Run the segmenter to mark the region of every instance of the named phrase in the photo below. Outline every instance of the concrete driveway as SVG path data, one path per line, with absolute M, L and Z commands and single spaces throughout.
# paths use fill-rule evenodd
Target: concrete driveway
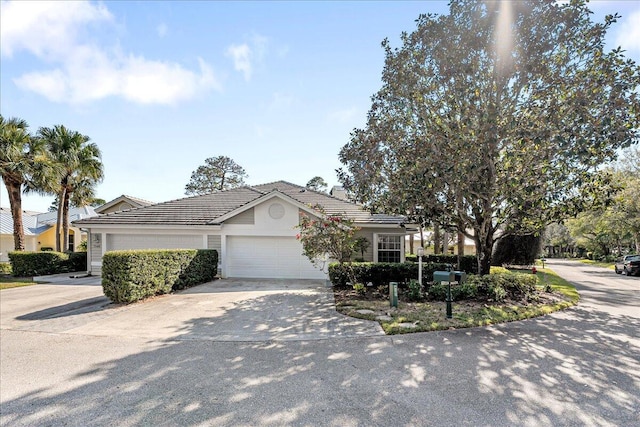
M 197 288 L 178 296 L 195 313 L 180 325 L 166 323 L 161 309 L 153 311 L 152 321 L 161 324 L 168 339 L 145 338 L 138 323 L 128 324 L 133 335 L 98 331 L 93 321 L 53 333 L 14 329 L 19 319 L 10 320 L 12 328 L 2 327 L 0 345 L 0 426 L 371 426 L 640 426 L 640 332 L 639 278 L 623 281 L 611 271 L 569 262 L 553 263 L 552 267 L 575 283 L 584 296 L 578 306 L 544 317 L 488 327 L 394 336 L 357 336 L 307 340 L 215 341 L 205 331 L 225 320 L 202 307 Z M 273 316 L 278 319 L 282 295 L 256 290 L 243 301 L 230 299 L 225 312 L 231 317 L 275 305 Z M 91 311 L 86 314 L 109 313 L 102 321 L 117 325 L 116 318 L 141 319 L 126 311 L 157 308 L 176 309 L 167 301 L 178 299 L 166 298 L 123 308 Z M 0 292 L 3 317 L 8 296 L 36 289 L 27 288 Z M 317 326 L 323 314 L 302 324 Z M 248 318 L 263 320 L 258 313 L 247 313 Z M 306 290 L 290 290 L 299 293 L 320 291 L 312 287 Z M 249 329 L 265 328 L 255 321 Z M 54 307 L 65 304 L 62 299 L 51 303 Z M 287 337 L 287 330 L 271 332 Z M 21 325 L 38 323 L 26 318 Z M 225 293 L 248 292 L 235 288 Z
M 112 304 L 103 295 L 99 277 L 70 278 L 68 274 L 36 278 L 52 283 L 3 291 L 0 303 L 0 326 L 4 329 L 96 336 L 122 336 L 152 339 L 234 341 L 312 340 L 345 337 L 385 335 L 378 323 L 347 317 L 335 311 L 332 291 L 319 281 L 221 279 L 169 295 L 164 295 L 126 306 Z

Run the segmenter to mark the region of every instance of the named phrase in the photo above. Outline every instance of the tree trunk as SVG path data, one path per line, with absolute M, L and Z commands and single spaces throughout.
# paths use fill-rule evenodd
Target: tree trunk
M 493 244 L 494 244 L 493 237 L 493 230 L 482 230 L 482 226 L 474 230 L 475 234 L 474 240 L 475 240 L 478 268 L 478 274 L 483 275 L 490 274 L 490 270 L 492 258 Z
M 25 251 L 25 240 L 23 222 L 21 200 L 21 191 L 22 183 L 6 176 L 2 178 L 4 180 L 8 195 L 10 204 L 10 208 L 13 221 L 14 246 L 14 250 L 19 251 Z
M 70 192 L 65 190 L 62 218 L 63 233 L 62 237 L 63 245 L 62 244 L 63 249 L 62 252 L 67 252 L 69 249 L 69 212 Z
M 410 254 L 413 254 L 414 252 L 414 233 L 411 233 L 409 236 L 409 250 Z
M 58 203 L 57 218 L 55 235 L 56 241 L 56 251 L 61 253 L 61 239 L 62 217 L 62 213 L 65 194 L 65 188 L 63 187 L 58 195 Z
M 449 233 L 450 232 L 446 231 L 443 233 L 442 244 L 442 253 L 446 255 L 450 254 L 449 253 L 448 249 L 449 247 Z
M 458 270 L 461 270 L 461 266 L 462 258 L 463 257 L 465 252 L 464 248 L 465 238 L 464 234 L 460 231 L 458 231 L 457 236 L 457 241 L 458 249 L 457 253 L 458 263 L 458 267 L 457 265 Z
M 434 224 L 434 231 L 433 235 L 434 245 L 434 254 L 436 254 L 436 255 L 440 253 L 440 229 L 438 224 Z

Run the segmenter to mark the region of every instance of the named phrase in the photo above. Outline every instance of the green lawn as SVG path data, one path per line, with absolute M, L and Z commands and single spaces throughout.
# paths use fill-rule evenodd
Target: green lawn
M 336 308 L 339 312 L 354 317 L 378 321 L 387 334 L 394 334 L 475 327 L 537 317 L 575 305 L 580 298 L 576 288 L 548 268 L 540 269 L 538 274 L 539 300 L 526 303 L 488 303 L 484 301 L 469 300 L 453 302 L 453 319 L 446 319 L 446 303 L 441 301 L 415 302 L 406 302 L 400 301 L 397 309 L 390 309 L 388 300 L 380 299 L 371 299 L 345 298 L 343 294 L 337 299 Z M 548 284 L 553 292 L 544 291 Z M 361 313 L 362 309 L 370 311 Z M 407 328 L 408 323 L 414 326 Z M 389 317 L 378 318 L 382 315 Z
M 585 259 L 580 259 L 579 261 L 586 264 L 598 266 L 614 270 L 614 264 L 612 263 L 606 262 L 602 262 Z
M 35 282 L 29 277 L 14 277 L 3 275 L 0 278 L 0 290 L 12 288 L 28 286 L 38 284 Z

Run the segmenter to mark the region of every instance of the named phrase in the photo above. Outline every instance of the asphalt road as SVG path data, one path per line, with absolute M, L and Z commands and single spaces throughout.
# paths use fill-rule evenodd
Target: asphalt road
M 183 322 L 180 336 L 162 339 L 124 334 L 118 336 L 24 330 L 2 326 L 0 344 L 0 426 L 76 425 L 169 426 L 299 425 L 304 426 L 461 426 L 640 426 L 640 278 L 621 277 L 608 270 L 563 261 L 551 263 L 551 267 L 577 285 L 583 301 L 576 307 L 541 318 L 484 328 L 394 336 L 345 337 L 313 340 L 223 341 L 210 339 L 202 332 L 213 325 L 212 319 L 200 313 Z M 276 304 L 278 299 L 261 298 L 261 308 Z

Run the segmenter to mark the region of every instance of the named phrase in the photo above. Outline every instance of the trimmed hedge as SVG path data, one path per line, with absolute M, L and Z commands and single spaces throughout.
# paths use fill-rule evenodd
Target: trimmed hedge
M 179 249 L 177 250 L 146 250 L 110 251 L 104 254 L 102 268 L 102 286 L 105 295 L 115 303 L 132 303 L 156 295 L 163 294 L 193 286 L 213 280 L 217 273 L 218 253 L 214 250 L 195 250 Z
M 343 286 L 350 282 L 350 269 L 353 273 L 357 282 L 365 284 L 370 282 L 376 285 L 388 285 L 390 281 L 398 282 L 402 288 L 412 279 L 418 278 L 418 264 L 413 262 L 397 263 L 375 263 L 367 262 L 365 263 L 333 263 L 329 265 L 329 278 L 334 285 Z M 427 262 L 423 264 L 423 275 L 424 281 L 433 281 L 433 271 L 439 271 L 446 270 L 448 264 Z
M 86 271 L 86 259 L 87 255 L 86 252 L 68 253 L 70 254 L 52 251 L 39 252 L 21 251 L 13 251 L 8 254 L 14 276 L 34 276 L 63 273 L 78 271 Z
M 14 276 L 34 276 L 58 273 L 62 267 L 62 262 L 69 258 L 63 253 L 50 251 L 44 252 L 13 251 L 8 254 L 11 263 Z
M 72 252 L 68 253 L 68 259 L 67 264 L 69 273 L 70 272 L 83 271 L 87 271 L 87 252 Z
M 457 266 L 458 259 L 457 255 L 445 254 L 431 254 L 423 256 L 423 262 L 434 263 L 452 264 L 455 270 Z M 474 255 L 464 255 L 461 260 L 461 270 L 466 272 L 469 274 L 477 274 L 478 267 L 477 262 L 477 257 Z M 417 255 L 413 254 L 405 254 L 405 260 L 409 262 L 418 262 Z

